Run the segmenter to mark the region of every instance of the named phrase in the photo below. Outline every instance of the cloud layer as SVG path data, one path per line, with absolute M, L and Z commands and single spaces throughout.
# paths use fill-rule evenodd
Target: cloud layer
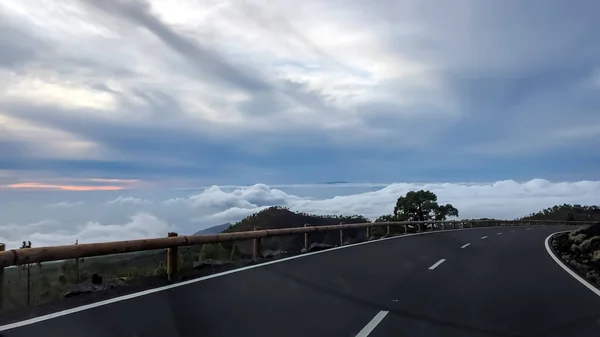
M 73 243 L 77 238 L 81 243 L 165 236 L 168 231 L 175 230 L 182 234 L 189 234 L 209 226 L 237 221 L 268 206 L 277 205 L 288 207 L 292 210 L 324 215 L 331 214 L 360 214 L 372 219 L 391 212 L 397 198 L 412 190 L 427 189 L 437 194 L 440 202 L 451 203 L 459 209 L 461 218 L 493 217 L 503 219 L 514 219 L 553 205 L 566 203 L 588 205 L 597 204 L 600 196 L 600 181 L 552 182 L 540 178 L 525 182 L 501 181 L 493 183 L 395 183 L 382 187 L 378 184 L 284 185 L 274 188 L 261 184 L 249 186 L 227 187 L 212 186 L 193 194 L 186 196 L 179 192 L 171 198 L 166 192 L 137 198 L 130 196 L 109 199 L 128 202 L 108 202 L 97 197 L 93 200 L 61 202 L 69 206 L 68 213 L 72 218 L 68 218 L 64 209 L 56 211 L 51 208 L 40 206 L 37 216 L 43 219 L 29 222 L 19 221 L 0 225 L 0 242 L 6 242 L 9 247 L 19 246 L 22 240 L 30 240 L 37 246 Z M 5 214 L 16 207 L 13 205 L 0 210 Z M 30 202 L 26 202 L 29 208 L 36 207 Z M 95 214 L 89 209 L 99 209 Z M 137 202 L 142 199 L 149 202 Z
M 488 2 L 464 0 L 423 4 L 419 0 L 398 1 L 384 0 L 367 6 L 363 1 L 253 1 L 113 0 L 97 1 L 67 0 L 59 2 L 9 0 L 0 2 L 0 48 L 0 117 L 1 179 L 14 187 L 71 190 L 69 182 L 57 183 L 51 179 L 111 178 L 138 179 L 184 186 L 196 181 L 204 184 L 303 183 L 333 180 L 367 181 L 375 177 L 383 181 L 488 181 L 542 177 L 555 180 L 598 179 L 591 163 L 598 162 L 597 146 L 600 139 L 599 46 L 594 39 L 600 32 L 597 2 L 583 1 L 567 5 L 559 0 L 507 1 Z M 101 189 L 120 189 L 132 186 L 110 185 Z

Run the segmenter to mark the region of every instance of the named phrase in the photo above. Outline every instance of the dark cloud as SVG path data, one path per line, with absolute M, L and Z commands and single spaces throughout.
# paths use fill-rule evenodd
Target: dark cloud
M 95 7 L 109 14 L 129 21 L 134 25 L 143 27 L 152 33 L 166 45 L 179 54 L 198 70 L 200 76 L 209 75 L 214 80 L 223 81 L 229 84 L 252 92 L 264 90 L 269 90 L 270 86 L 266 81 L 251 75 L 251 71 L 240 66 L 226 61 L 224 57 L 195 41 L 194 42 L 176 32 L 165 24 L 152 13 L 146 1 L 107 0 L 105 1 L 86 1 L 85 3 Z
M 7 16 L 0 12 L 0 68 L 4 68 L 17 69 L 37 58 L 42 53 L 48 49 L 48 45 L 42 41 L 32 36 L 32 34 L 12 24 L 12 21 Z

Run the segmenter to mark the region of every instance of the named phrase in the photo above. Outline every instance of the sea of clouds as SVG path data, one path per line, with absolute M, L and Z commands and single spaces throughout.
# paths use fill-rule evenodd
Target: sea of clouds
M 127 195 L 111 195 L 110 199 L 103 200 L 106 194 L 80 194 L 73 192 L 57 194 L 72 200 L 56 200 L 57 196 L 51 195 L 55 202 L 49 203 L 40 199 L 36 205 L 27 202 L 27 214 L 17 212 L 26 209 L 13 203 L 10 209 L 0 209 L 4 214 L 11 215 L 10 220 L 0 222 L 0 242 L 6 243 L 8 248 L 16 248 L 24 240 L 31 240 L 36 247 L 74 243 L 76 239 L 81 243 L 133 239 L 164 236 L 169 231 L 177 231 L 181 234 L 190 234 L 207 227 L 228 222 L 235 222 L 266 207 L 277 205 L 288 207 L 292 210 L 316 214 L 361 214 L 373 220 L 381 215 L 391 213 L 397 198 L 413 190 L 430 190 L 437 194 L 440 203 L 451 203 L 460 211 L 460 218 L 492 217 L 502 219 L 514 219 L 553 205 L 566 203 L 588 205 L 597 204 L 600 199 L 600 181 L 552 182 L 540 178 L 525 182 L 516 182 L 511 180 L 488 183 L 422 183 L 289 185 L 213 186 L 195 190 L 181 190 L 169 193 L 129 191 Z

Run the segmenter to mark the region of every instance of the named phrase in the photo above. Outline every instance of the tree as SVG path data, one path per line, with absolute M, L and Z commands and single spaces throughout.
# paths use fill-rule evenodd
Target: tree
M 398 198 L 394 211 L 394 217 L 404 219 L 410 221 L 441 221 L 446 220 L 447 217 L 452 216 L 458 217 L 458 210 L 450 204 L 440 205 L 437 202 L 437 196 L 431 191 L 420 190 L 418 191 L 411 191 L 406 194 L 406 196 Z M 425 230 L 426 226 L 425 224 L 420 224 L 420 231 Z

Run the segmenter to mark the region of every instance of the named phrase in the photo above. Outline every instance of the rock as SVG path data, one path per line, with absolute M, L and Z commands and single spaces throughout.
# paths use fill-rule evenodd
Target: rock
M 583 233 L 579 234 L 574 233 L 570 233 L 568 238 L 569 242 L 574 243 L 572 244 L 578 245 L 582 243 L 587 237 L 587 235 Z
M 193 264 L 193 269 L 197 270 L 201 269 L 212 268 L 222 266 L 228 264 L 230 264 L 230 262 L 221 261 L 217 260 L 207 259 Z
M 591 260 L 596 263 L 600 262 L 600 250 L 597 250 L 592 253 L 592 255 Z
M 265 258 L 271 258 L 278 257 L 287 253 L 287 251 L 283 250 L 267 250 L 263 252 L 262 255 Z
M 111 288 L 114 288 L 127 285 L 127 281 L 130 279 L 126 277 L 118 277 L 120 278 L 116 278 L 109 284 Z
M 308 249 L 309 252 L 324 250 L 328 249 L 333 248 L 333 245 L 320 243 L 313 243 Z
M 91 283 L 97 285 L 102 284 L 102 276 L 101 276 L 98 274 L 94 273 L 91 278 Z
M 95 291 L 107 289 L 103 285 L 99 285 L 90 283 L 80 283 L 70 286 L 69 289 L 63 294 L 63 298 L 66 298 L 75 296 L 83 294 L 90 293 Z
M 81 283 L 75 284 L 70 286 L 67 291 L 63 294 L 62 298 L 66 298 L 80 295 L 99 291 L 103 291 L 127 285 L 125 281 L 118 278 L 114 280 L 114 281 L 102 284 L 96 284 L 88 282 Z M 101 282 L 101 276 L 100 279 Z

